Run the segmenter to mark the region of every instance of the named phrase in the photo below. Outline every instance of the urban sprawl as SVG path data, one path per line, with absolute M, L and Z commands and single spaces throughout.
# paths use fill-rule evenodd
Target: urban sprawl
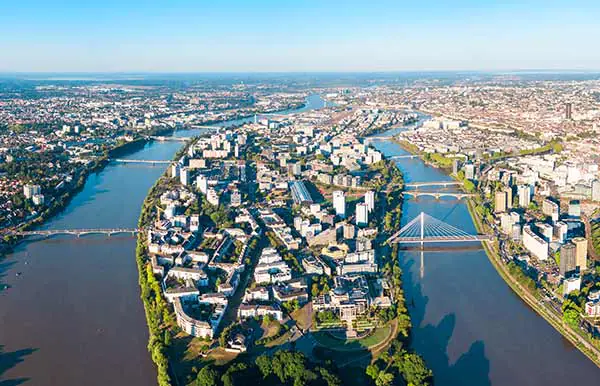
M 173 316 L 160 316 L 160 329 L 185 342 L 185 353 L 199 362 L 234 360 L 239 354 L 260 356 L 275 347 L 295 347 L 312 359 L 319 359 L 315 346 L 335 351 L 336 342 L 366 341 L 375 358 L 409 327 L 399 275 L 394 264 L 399 247 L 386 241 L 400 229 L 402 199 L 435 200 L 427 195 L 410 197 L 396 165 L 373 146 L 380 139 L 393 141 L 428 164 L 444 169 L 461 184 L 479 232 L 493 237 L 482 243 L 508 282 L 521 289 L 544 317 L 559 324 L 568 338 L 583 342 L 585 353 L 600 364 L 600 129 L 600 81 L 528 81 L 499 76 L 489 80 L 459 81 L 446 85 L 424 80 L 409 84 L 360 87 L 307 88 L 267 84 L 242 84 L 213 88 L 194 86 L 174 90 L 164 86 L 42 84 L 19 93 L 9 89 L 0 92 L 0 222 L 5 234 L 3 246 L 8 251 L 18 231 L 31 229 L 64 206 L 89 173 L 117 159 L 119 153 L 170 134 L 173 130 L 204 129 L 203 134 L 188 140 L 147 197 L 139 231 L 140 275 L 159 285 L 141 296 L 159 296 L 150 302 Z M 327 102 L 324 108 L 294 113 L 310 94 L 319 94 Z M 221 125 L 222 121 L 251 117 L 230 126 Z M 400 126 L 406 128 L 389 136 L 383 132 Z M 366 370 L 375 379 L 383 368 Z M 430 381 L 430 374 L 423 370 L 422 385 Z M 174 364 L 176 376 L 189 376 Z

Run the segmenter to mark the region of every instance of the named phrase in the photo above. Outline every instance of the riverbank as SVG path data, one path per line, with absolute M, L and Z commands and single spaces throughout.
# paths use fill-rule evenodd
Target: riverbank
M 491 263 L 502 278 L 506 283 L 527 305 L 548 322 L 551 326 L 599 367 L 600 367 L 600 351 L 589 342 L 576 331 L 562 321 L 563 320 L 550 310 L 545 307 L 542 301 L 538 299 L 519 283 L 510 273 L 502 262 L 496 245 L 489 242 L 482 242 L 485 251 Z M 481 216 L 475 209 L 472 200 L 469 200 L 467 204 L 472 218 L 478 232 L 483 233 L 490 233 L 485 229 L 485 225 Z
M 93 173 L 101 173 L 110 162 L 110 157 L 118 155 L 128 154 L 137 151 L 145 146 L 148 140 L 144 138 L 139 138 L 129 142 L 121 143 L 108 150 L 105 151 L 104 155 L 98 157 L 83 167 L 76 177 L 76 182 L 67 188 L 65 192 L 58 196 L 52 197 L 48 206 L 45 210 L 36 217 L 15 227 L 19 231 L 27 231 L 43 225 L 65 210 L 74 197 L 82 190 L 89 177 Z M 25 238 L 17 236 L 4 236 L 3 241 L 2 248 L 0 248 L 0 261 L 8 254 L 14 251 L 14 248 Z
M 596 365 L 600 368 L 600 351 L 582 335 L 579 331 L 575 331 L 563 322 L 561 317 L 557 316 L 553 311 L 549 309 L 512 276 L 505 265 L 501 260 L 498 250 L 497 242 L 482 242 L 483 247 L 488 259 L 498 274 L 514 293 L 557 331 L 568 340 Z M 482 234 L 490 234 L 490 230 L 486 229 L 484 219 L 480 213 L 476 210 L 474 202 L 469 198 L 467 202 L 467 207 L 474 225 L 478 232 Z M 393 142 L 397 144 L 403 149 L 420 157 L 423 161 L 427 163 L 422 154 L 416 147 L 393 138 Z M 444 173 L 456 180 L 462 182 L 456 175 L 451 174 L 449 168 L 439 164 L 433 164 L 437 168 L 442 169 Z

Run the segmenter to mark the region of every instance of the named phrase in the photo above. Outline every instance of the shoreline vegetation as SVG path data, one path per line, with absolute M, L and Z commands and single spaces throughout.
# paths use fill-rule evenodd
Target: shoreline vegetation
M 580 333 L 567 324 L 560 318 L 549 311 L 544 307 L 531 289 L 532 282 L 534 291 L 536 284 L 519 270 L 511 270 L 509 266 L 504 266 L 498 253 L 497 241 L 492 242 L 481 242 L 490 262 L 494 267 L 499 275 L 519 298 L 546 321 L 567 340 L 600 368 L 600 351 Z M 439 159 L 435 157 L 427 157 L 414 145 L 406 141 L 400 140 L 394 137 L 393 141 L 399 145 L 405 150 L 420 157 L 425 162 L 430 165 L 444 170 L 451 177 L 463 183 L 463 188 L 468 192 L 476 191 L 474 184 L 458 175 L 453 174 L 448 171 L 452 166 L 452 159 L 439 154 Z M 473 199 L 467 199 L 467 207 L 478 233 L 489 234 L 490 230 L 486 228 L 483 211 L 478 210 L 479 206 Z M 561 142 L 550 142 L 540 148 L 520 153 L 519 155 L 543 154 L 549 152 L 560 152 L 562 148 Z

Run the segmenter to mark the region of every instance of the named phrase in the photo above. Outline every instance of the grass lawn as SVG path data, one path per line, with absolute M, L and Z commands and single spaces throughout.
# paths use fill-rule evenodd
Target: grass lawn
M 214 361 L 214 364 L 219 365 L 225 364 L 229 362 L 237 357 L 238 353 L 234 352 L 229 352 L 220 347 L 211 350 L 206 359 Z
M 201 353 L 207 351 L 208 347 L 210 346 L 210 342 L 207 342 L 196 338 L 190 340 L 187 346 L 184 359 L 187 360 L 191 360 L 196 359 L 201 356 Z
M 280 323 L 274 320 L 267 323 L 262 322 L 261 327 L 264 332 L 261 338 L 264 339 L 275 335 L 279 332 L 280 328 L 282 328 Z
M 345 340 L 338 339 L 325 332 L 313 332 L 313 335 L 316 341 L 322 346 L 333 350 L 346 351 L 355 351 L 366 350 L 383 342 L 388 339 L 392 331 L 390 324 L 385 326 L 376 328 L 371 334 L 361 339 Z
M 307 304 L 305 306 L 293 312 L 292 312 L 291 316 L 296 322 L 299 328 L 303 329 L 307 329 L 309 328 L 311 324 L 310 306 L 311 305 Z
M 291 331 L 287 331 L 279 337 L 270 342 L 266 343 L 264 347 L 273 347 L 278 346 L 284 344 L 288 342 L 291 335 Z

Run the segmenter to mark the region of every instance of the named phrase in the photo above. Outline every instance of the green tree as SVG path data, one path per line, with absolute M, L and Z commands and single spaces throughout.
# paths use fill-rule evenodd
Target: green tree
M 577 328 L 579 327 L 580 319 L 580 315 L 578 311 L 572 308 L 568 308 L 570 309 L 565 310 L 563 314 L 563 319 L 566 324 L 573 328 Z
M 401 361 L 395 363 L 406 382 L 410 385 L 421 386 L 429 385 L 432 378 L 432 374 L 431 370 L 427 368 L 426 364 L 420 356 L 414 353 L 405 353 Z
M 208 365 L 203 368 L 199 372 L 195 382 L 195 386 L 212 386 L 216 385 L 219 378 L 219 373 L 210 365 Z

